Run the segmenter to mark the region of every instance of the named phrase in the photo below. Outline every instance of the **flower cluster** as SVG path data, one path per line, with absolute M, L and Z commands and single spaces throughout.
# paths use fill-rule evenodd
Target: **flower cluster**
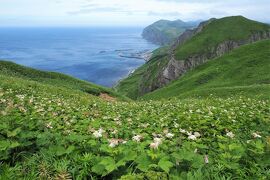
M 158 149 L 159 146 L 162 142 L 162 138 L 154 138 L 153 142 L 150 144 L 150 148 L 153 149 Z

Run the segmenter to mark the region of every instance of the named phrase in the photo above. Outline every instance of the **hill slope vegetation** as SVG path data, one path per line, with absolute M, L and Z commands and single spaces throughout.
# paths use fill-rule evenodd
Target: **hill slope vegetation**
M 98 97 L 77 89 L 57 85 L 49 80 L 39 82 L 31 80 L 27 77 L 20 77 L 3 75 L 1 70 L 0 77 L 0 179 L 120 179 L 124 180 L 135 179 L 227 179 L 232 178 L 269 179 L 269 125 L 269 101 L 256 99 L 256 97 L 248 98 L 244 96 L 231 96 L 227 98 L 210 97 L 205 99 L 167 100 L 160 101 L 126 102 L 119 101 L 107 102 Z
M 145 95 L 140 101 L 133 101 L 119 95 L 112 90 L 105 88 L 58 73 L 40 71 L 15 64 L 10 62 L 0 61 L 0 179 L 106 179 L 137 180 L 218 179 L 270 179 L 270 139 L 269 82 L 270 40 L 263 40 L 234 49 L 229 53 L 223 54 L 195 67 L 182 77 L 175 80 L 166 87 Z M 134 98 L 140 96 L 145 84 L 149 86 L 159 78 L 159 74 L 171 60 L 171 47 L 165 47 L 155 51 L 152 60 L 137 70 L 117 87 L 122 94 L 126 94 Z M 116 100 L 112 101 L 99 97 L 104 93 Z M 153 73 L 149 75 L 144 72 Z
M 98 96 L 102 94 L 103 93 L 110 95 L 110 96 L 119 98 L 126 99 L 125 97 L 121 96 L 108 88 L 107 88 L 74 78 L 70 76 L 59 73 L 42 71 L 31 68 L 25 67 L 11 62 L 0 60 L 0 75 L 5 77 L 5 76 L 17 78 L 20 78 L 24 80 L 34 81 L 45 84 L 73 89 L 85 92 L 94 95 Z
M 174 40 L 187 29 L 194 27 L 195 27 L 195 23 L 192 23 L 184 22 L 180 20 L 173 21 L 165 20 L 160 20 L 148 26 L 144 29 L 142 34 L 143 38 L 147 40 L 156 44 L 163 45 L 169 44 L 173 42 L 173 40 Z
M 153 55 L 152 59 L 141 68 L 136 71 L 127 78 L 120 82 L 116 89 L 120 92 L 124 92 L 128 97 L 131 91 L 135 92 L 130 97 L 137 98 L 149 92 L 165 86 L 172 81 L 179 78 L 192 69 L 208 61 L 224 55 L 234 49 L 243 45 L 270 38 L 270 25 L 265 24 L 247 19 L 241 16 L 234 16 L 220 19 L 211 19 L 200 24 L 199 27 L 193 30 L 188 30 L 181 35 L 173 45 L 158 50 L 157 56 Z M 130 79 L 134 80 L 132 87 L 128 89 L 122 84 L 127 84 Z
M 269 72 L 270 66 L 270 40 L 264 40 L 252 44 L 246 45 L 234 50 L 230 53 L 218 58 L 212 60 L 194 69 L 187 73 L 182 77 L 172 82 L 172 83 L 165 87 L 148 94 L 143 97 L 145 99 L 156 99 L 174 97 L 206 96 L 210 94 L 215 94 L 221 96 L 231 96 L 232 94 L 241 93 L 252 96 L 257 94 L 266 97 L 270 97 L 270 76 Z

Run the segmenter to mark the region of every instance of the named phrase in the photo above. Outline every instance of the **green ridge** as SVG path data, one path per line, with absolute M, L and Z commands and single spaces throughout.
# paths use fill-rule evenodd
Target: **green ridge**
M 4 61 L 0 61 L 0 74 L 2 75 L 14 77 L 19 78 L 21 78 L 25 80 L 29 80 L 51 85 L 61 87 L 78 90 L 94 95 L 99 95 L 102 93 L 106 93 L 114 97 L 117 97 L 122 99 L 126 99 L 126 98 L 119 95 L 112 90 L 111 89 L 100 86 L 81 80 L 74 78 L 70 76 L 59 73 L 53 72 L 49 72 L 37 70 L 32 68 L 26 67 L 16 64 L 12 62 Z
M 260 33 L 270 31 L 270 26 L 262 23 L 250 20 L 241 16 L 235 16 L 231 17 L 227 17 L 213 20 L 212 22 L 206 25 L 204 29 L 182 45 L 176 48 L 175 56 L 179 60 L 184 59 L 191 55 L 207 53 L 214 48 L 218 44 L 225 41 L 230 40 L 240 40 L 247 39 L 253 33 Z M 161 56 L 155 56 L 147 63 L 140 68 L 127 78 L 121 81 L 117 88 L 117 92 L 124 92 L 125 95 L 134 99 L 136 99 L 144 94 L 138 93 L 141 88 L 149 86 L 154 85 L 157 80 L 156 72 L 161 72 L 167 64 L 168 60 L 168 50 L 173 47 L 167 46 L 169 47 L 161 48 L 157 51 Z M 187 91 L 181 93 L 188 93 L 189 89 L 184 89 Z M 190 82 L 186 82 L 187 84 Z
M 144 29 L 142 34 L 144 38 L 154 43 L 164 45 L 172 43 L 173 41 L 187 29 L 194 27 L 196 23 L 188 22 L 184 22 L 180 20 L 171 21 L 167 20 L 160 20 L 148 26 Z
M 157 90 L 144 96 L 143 99 L 155 99 L 175 97 L 206 96 L 210 94 L 215 94 L 219 96 L 229 96 L 237 93 L 241 93 L 252 96 L 257 94 L 266 97 L 270 98 L 270 76 L 269 72 L 270 66 L 270 40 L 265 40 L 248 45 L 246 45 L 232 51 L 232 52 L 221 57 L 210 61 L 192 70 L 162 89 Z
M 175 58 L 179 60 L 183 60 L 191 55 L 199 54 L 198 55 L 206 53 L 210 51 L 214 48 L 220 43 L 230 40 L 235 41 L 248 39 L 253 33 L 259 33 L 267 31 L 270 31 L 270 27 L 268 24 L 264 24 L 259 22 L 250 20 L 242 16 L 235 16 L 231 17 L 227 17 L 220 19 L 216 19 L 209 23 L 203 30 L 203 31 L 194 36 L 183 45 L 176 48 L 175 54 Z

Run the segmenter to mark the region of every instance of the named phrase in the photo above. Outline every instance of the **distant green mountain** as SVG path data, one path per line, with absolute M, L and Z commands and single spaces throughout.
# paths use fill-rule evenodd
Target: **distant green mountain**
M 199 66 L 187 73 L 182 77 L 174 81 L 165 87 L 157 90 L 142 97 L 144 99 L 156 99 L 176 97 L 182 98 L 191 97 L 206 97 L 212 94 L 221 97 L 227 97 L 238 94 L 253 96 L 258 95 L 266 98 L 270 98 L 270 75 L 269 71 L 270 67 L 270 40 L 264 40 L 252 44 L 246 45 L 234 50 L 230 53 L 218 58 L 212 60 L 204 64 Z
M 247 44 L 270 38 L 270 26 L 266 24 L 250 20 L 241 16 L 233 16 L 219 19 L 211 19 L 202 23 L 196 28 L 192 30 L 186 30 L 183 34 L 178 37 L 173 45 L 161 48 L 155 52 L 151 59 L 147 63 L 132 74 L 127 78 L 120 82 L 116 89 L 120 92 L 132 98 L 137 98 L 147 93 L 155 90 L 164 87 L 172 81 L 177 79 L 198 66 L 218 57 L 220 57 L 241 46 Z M 127 85 L 133 80 L 131 86 Z
M 195 27 L 198 24 L 195 22 L 184 22 L 180 20 L 173 21 L 165 20 L 160 20 L 150 25 L 144 29 L 142 34 L 143 38 L 147 40 L 156 44 L 163 45 L 169 44 L 173 42 L 172 41 L 180 35 L 187 29 Z
M 127 99 L 112 91 L 111 89 L 100 86 L 81 80 L 74 78 L 70 76 L 59 73 L 42 71 L 27 67 L 22 66 L 12 62 L 6 61 L 1 61 L 0 59 L 0 75 L 3 80 L 6 79 L 12 79 L 13 77 L 13 83 L 24 84 L 25 81 L 30 81 L 44 84 L 59 87 L 80 91 L 97 96 L 102 95 L 100 94 L 105 93 L 113 97 L 116 97 L 122 99 Z

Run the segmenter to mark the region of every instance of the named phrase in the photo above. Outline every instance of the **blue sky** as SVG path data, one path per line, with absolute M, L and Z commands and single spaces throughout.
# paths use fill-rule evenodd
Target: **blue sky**
M 193 0 L 0 0 L 0 26 L 144 26 L 160 19 L 167 19 L 172 20 L 179 19 L 187 21 L 201 19 L 205 20 L 215 16 L 217 18 L 232 15 L 242 15 L 251 19 L 266 22 L 270 22 L 269 9 L 270 11 L 270 0 Z

